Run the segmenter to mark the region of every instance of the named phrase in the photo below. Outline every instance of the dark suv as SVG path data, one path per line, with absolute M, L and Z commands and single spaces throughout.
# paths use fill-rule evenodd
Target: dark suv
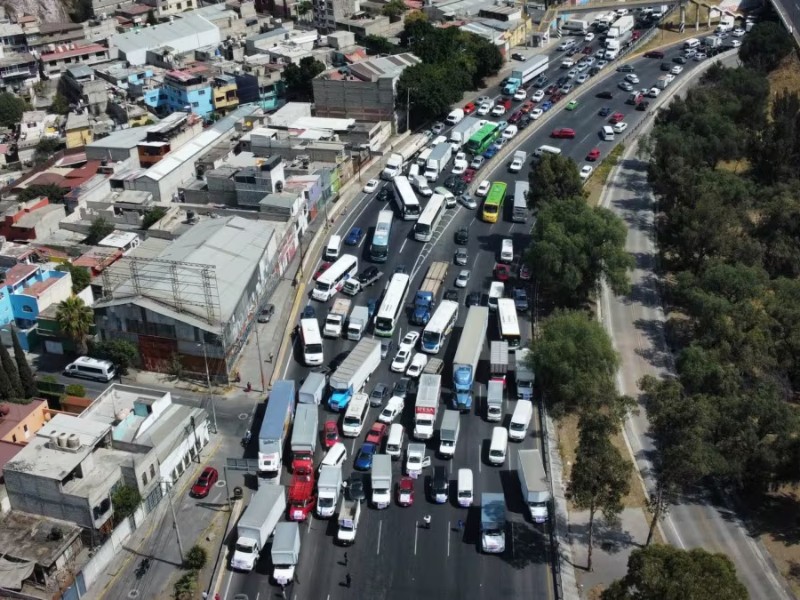
M 431 484 L 431 499 L 434 503 L 443 504 L 447 502 L 449 490 L 449 481 L 446 468 L 440 465 L 436 465 L 433 470 L 433 474 Z
M 465 245 L 468 243 L 468 239 L 469 235 L 467 227 L 462 227 L 457 230 L 455 234 L 455 243 L 461 245 Z

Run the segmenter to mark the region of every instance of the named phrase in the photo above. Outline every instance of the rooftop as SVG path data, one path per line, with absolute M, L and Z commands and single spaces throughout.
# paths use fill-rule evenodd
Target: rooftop
M 346 79 L 348 73 L 358 79 L 364 81 L 375 81 L 380 78 L 385 77 L 395 78 L 399 76 L 405 68 L 422 62 L 417 57 L 410 53 L 400 54 L 382 57 L 378 57 L 352 64 L 348 67 L 339 69 L 333 69 L 326 72 L 322 75 L 330 79 Z
M 37 265 L 33 265 L 21 263 L 10 268 L 5 274 L 5 286 L 13 286 L 25 280 L 36 273 L 39 268 Z
M 178 38 L 198 38 L 202 33 L 218 31 L 217 27 L 202 16 L 190 13 L 184 16 L 176 18 L 172 21 L 149 27 L 138 28 L 124 33 L 115 34 L 109 38 L 109 45 L 118 48 L 123 54 L 143 49 L 151 49 L 173 44 Z
M 56 561 L 75 540 L 81 534 L 81 528 L 73 523 L 54 519 L 42 516 L 12 510 L 3 516 L 0 522 L 0 545 L 9 556 L 19 560 L 32 561 L 47 568 L 53 565 Z M 63 535 L 56 539 L 51 534 L 57 528 Z
M 43 404 L 47 404 L 47 400 L 33 399 L 30 403 L 26 404 L 8 403 L 3 403 L 0 407 L 0 439 L 3 439 L 11 431 L 23 420 L 38 409 Z
M 148 127 L 132 127 L 134 128 L 125 129 L 113 132 L 109 135 L 100 139 L 93 141 L 86 146 L 87 149 L 96 148 L 132 149 L 147 136 Z
M 74 129 L 84 128 L 89 127 L 89 117 L 88 113 L 84 112 L 79 114 L 72 112 L 70 112 L 67 117 L 66 128 L 67 131 Z
M 75 48 L 52 52 L 42 53 L 41 58 L 44 61 L 70 58 L 92 53 L 107 52 L 107 48 L 100 44 L 95 43 L 75 47 Z
M 94 76 L 94 70 L 87 65 L 79 64 L 66 69 L 66 73 L 75 79 L 86 78 L 90 78 Z
M 133 232 L 114 231 L 110 234 L 98 242 L 98 245 L 101 246 L 119 249 L 124 249 L 138 238 L 138 234 Z

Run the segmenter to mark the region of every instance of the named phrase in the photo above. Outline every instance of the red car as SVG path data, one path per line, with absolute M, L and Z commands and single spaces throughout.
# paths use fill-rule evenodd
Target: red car
M 575 131 L 570 128 L 558 128 L 553 130 L 551 134 L 551 138 L 567 139 L 571 139 L 575 138 Z
M 619 112 L 614 112 L 609 119 L 610 124 L 616 124 L 623 121 L 624 120 L 624 116 L 623 114 Z
M 509 265 L 497 263 L 495 267 L 495 278 L 500 281 L 506 281 L 510 279 L 511 273 Z
M 367 443 L 373 443 L 380 448 L 382 441 L 387 435 L 388 427 L 385 423 L 375 423 L 371 428 L 367 434 L 365 441 Z
M 323 433 L 323 440 L 326 449 L 329 449 L 335 445 L 339 440 L 339 435 L 337 422 L 334 420 L 325 421 Z
M 321 263 L 314 275 L 314 279 L 316 280 L 317 279 L 330 267 L 332 263 L 328 262 L 324 262 L 322 263 Z
M 400 506 L 407 507 L 413 505 L 414 499 L 414 482 L 412 478 L 408 477 L 402 477 L 398 483 L 397 492 L 397 502 Z
M 511 99 L 506 98 L 499 101 L 498 104 L 502 105 L 505 109 L 505 110 L 509 110 L 511 108 L 512 104 L 512 103 Z
M 472 114 L 476 109 L 476 105 L 472 102 L 468 102 L 463 108 L 465 116 L 466 115 Z
M 204 498 L 210 493 L 211 489 L 218 481 L 218 471 L 212 467 L 206 467 L 201 474 L 198 479 L 192 487 L 190 491 L 191 496 L 199 498 Z
M 523 114 L 521 110 L 518 110 L 509 117 L 508 122 L 511 124 L 517 123 L 521 118 Z
M 519 273 L 519 278 L 526 281 L 531 279 L 531 269 L 527 264 L 523 264 L 520 268 Z
M 586 158 L 587 161 L 596 161 L 600 156 L 600 150 L 597 148 L 593 148 L 588 154 Z
M 554 85 L 554 84 L 549 86 L 545 89 L 545 94 L 548 95 L 555 93 L 558 88 L 558 86 Z
M 530 100 L 527 100 L 520 108 L 521 113 L 526 114 L 530 112 L 534 107 L 534 102 Z
M 592 48 L 591 46 L 587 46 L 583 48 L 582 52 L 584 55 L 588 55 L 592 53 Z
M 644 57 L 649 58 L 663 59 L 664 57 L 664 52 L 657 50 L 654 50 L 644 53 Z
M 471 168 L 470 168 L 466 170 L 462 176 L 462 180 L 466 183 L 471 183 L 474 179 L 476 174 L 476 170 Z

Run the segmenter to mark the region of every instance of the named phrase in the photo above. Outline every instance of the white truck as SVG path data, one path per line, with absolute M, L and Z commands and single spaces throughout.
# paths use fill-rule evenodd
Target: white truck
M 526 348 L 518 348 L 515 354 L 515 375 L 517 395 L 517 400 L 531 401 L 533 397 L 533 390 L 535 379 L 535 375 L 533 371 L 529 366 L 531 351 Z
M 423 440 L 432 439 L 438 410 L 441 388 L 441 375 L 423 374 L 420 376 L 415 405 L 414 418 L 414 427 L 413 434 L 416 439 Z
M 445 410 L 440 429 L 440 437 L 439 454 L 444 458 L 450 459 L 454 456 L 458 439 L 460 428 L 460 412 L 453 410 Z
M 342 293 L 353 297 L 366 288 L 372 285 L 383 277 L 384 273 L 380 271 L 376 271 L 368 275 L 361 275 L 347 279 L 342 287 Z
M 342 489 L 342 469 L 341 465 L 334 466 L 330 465 L 323 465 L 320 469 L 317 484 L 317 499 L 316 512 L 318 517 L 323 518 L 331 518 L 335 513 L 336 508 Z
M 709 36 L 703 39 L 703 45 L 708 49 L 721 47 L 723 41 L 721 37 L 715 36 Z
M 312 471 L 318 435 L 318 410 L 315 404 L 304 403 L 297 406 L 290 444 L 292 455 L 291 469 L 294 473 L 305 469 L 308 473 Z
M 498 381 L 502 383 L 505 388 L 509 365 L 509 345 L 507 341 L 492 340 L 490 344 L 490 377 L 489 381 Z
M 487 389 L 487 405 L 486 420 L 489 422 L 498 422 L 502 420 L 503 414 L 503 383 L 499 381 L 494 380 L 488 382 Z
M 656 87 L 662 90 L 667 88 L 672 79 L 668 75 L 663 75 L 658 77 L 656 84 Z
M 339 298 L 334 301 L 333 306 L 326 317 L 323 330 L 323 336 L 337 338 L 341 336 L 343 327 L 349 313 L 351 305 L 351 300 L 347 298 Z
M 353 309 L 348 322 L 347 331 L 347 339 L 355 341 L 359 341 L 366 331 L 369 319 L 369 311 L 367 306 L 359 305 Z
M 401 154 L 396 153 L 392 153 L 387 160 L 386 164 L 381 174 L 381 179 L 392 181 L 396 175 L 401 174 L 404 163 L 404 160 Z
M 379 341 L 374 339 L 362 338 L 330 378 L 329 383 L 331 393 L 328 402 L 329 408 L 334 411 L 341 411 L 345 410 L 353 394 L 362 390 L 367 381 L 380 364 L 381 358 Z
M 336 536 L 337 542 L 341 545 L 352 545 L 355 541 L 358 526 L 361 512 L 361 506 L 360 502 L 356 500 L 352 500 L 342 497 L 338 517 L 338 528 Z
M 735 25 L 735 18 L 733 15 L 725 14 L 720 17 L 720 20 L 715 31 L 717 33 L 725 33 L 729 32 L 733 30 Z
M 584 35 L 588 32 L 589 26 L 589 22 L 585 20 L 570 19 L 572 20 L 567 20 L 561 25 L 561 29 L 568 31 L 576 35 Z
M 529 511 L 532 520 L 536 523 L 543 523 L 548 519 L 549 505 L 551 498 L 550 489 L 541 454 L 538 449 L 518 450 L 518 474 L 524 501 Z
M 409 476 L 413 478 L 416 478 L 420 476 L 423 468 L 430 466 L 431 460 L 429 456 L 426 456 L 426 446 L 422 443 L 409 443 L 407 447 L 406 456 L 406 471 Z
M 466 143 L 480 128 L 483 122 L 478 118 L 470 116 L 467 116 L 450 131 L 449 142 L 457 149 L 462 148 Z
M 435 181 L 445 169 L 452 157 L 452 147 L 448 142 L 443 142 L 434 147 L 430 155 L 426 164 L 426 169 L 424 175 L 429 181 Z
M 278 585 L 285 586 L 294 579 L 295 569 L 299 560 L 301 544 L 299 526 L 298 522 L 281 522 L 276 525 L 271 551 L 271 557 L 274 570 L 272 576 Z
M 480 526 L 481 542 L 481 547 L 483 552 L 488 553 L 499 554 L 505 552 L 505 538 L 506 518 L 505 501 L 503 493 L 481 493 L 481 522 Z
M 237 525 L 237 539 L 230 565 L 233 570 L 248 572 L 252 571 L 282 515 L 286 509 L 286 496 L 284 486 L 265 484 L 259 488 L 257 492 L 251 496 L 250 502 L 239 521 Z
M 426 197 L 432 196 L 433 192 L 428 184 L 428 180 L 422 175 L 416 175 L 409 178 L 412 185 L 421 196 Z
M 373 506 L 378 509 L 385 509 L 390 505 L 392 488 L 392 472 L 391 457 L 387 454 L 376 454 L 373 458 L 373 463 L 371 471 L 371 478 L 372 500 Z
M 327 384 L 327 377 L 322 373 L 314 372 L 310 372 L 300 388 L 298 395 L 298 402 L 301 404 L 310 404 L 319 405 L 322 401 Z
M 509 171 L 513 173 L 517 173 L 521 171 L 524 166 L 525 162 L 527 158 L 527 154 L 524 150 L 519 150 L 514 152 L 512 160 L 509 166 Z
M 275 382 L 268 399 L 258 438 L 258 474 L 273 474 L 280 472 L 286 438 L 294 416 L 296 388 L 294 380 L 280 380 Z

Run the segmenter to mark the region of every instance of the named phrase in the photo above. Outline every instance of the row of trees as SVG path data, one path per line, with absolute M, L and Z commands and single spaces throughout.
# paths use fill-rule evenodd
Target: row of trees
M 26 404 L 38 393 L 34 377 L 18 338 L 16 331 L 12 327 L 11 331 L 13 352 L 14 356 L 12 357 L 5 345 L 0 343 L 0 399 L 4 401 Z

